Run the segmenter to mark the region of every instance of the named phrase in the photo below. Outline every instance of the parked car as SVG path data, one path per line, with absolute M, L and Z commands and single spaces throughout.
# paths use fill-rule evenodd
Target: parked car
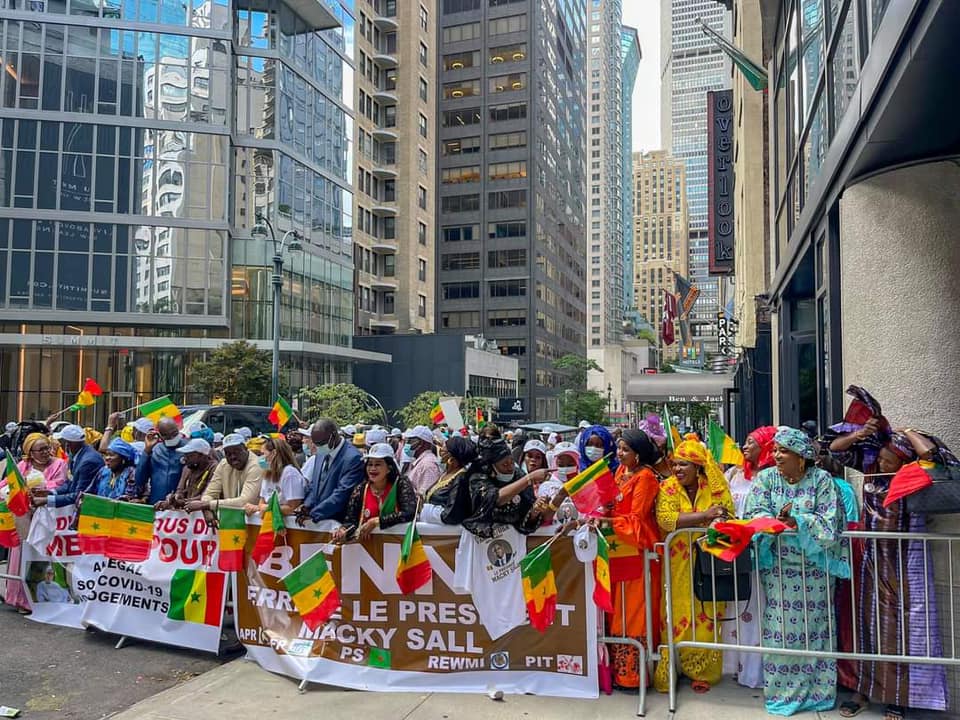
M 231 405 L 193 405 L 180 408 L 184 427 L 201 420 L 214 432 L 219 432 L 225 435 L 240 427 L 249 427 L 254 435 L 277 432 L 277 428 L 267 420 L 272 408 L 265 406 Z M 296 427 L 297 423 L 292 418 L 284 430 Z

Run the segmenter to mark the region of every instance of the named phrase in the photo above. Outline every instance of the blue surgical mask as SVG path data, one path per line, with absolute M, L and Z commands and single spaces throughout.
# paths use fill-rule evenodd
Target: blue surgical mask
M 317 445 L 316 447 L 315 456 L 320 459 L 322 459 L 328 455 L 331 451 L 329 445 L 324 444 L 322 445 Z
M 269 464 L 268 460 L 264 457 L 260 455 L 258 462 L 260 468 L 265 470 L 269 468 Z
M 498 472 L 497 477 L 498 481 L 502 483 L 507 483 L 512 481 L 514 477 L 514 473 L 502 473 Z
M 604 453 L 603 448 L 598 448 L 594 446 L 589 446 L 585 448 L 585 454 L 588 459 L 592 461 L 596 461 L 603 457 Z
M 567 477 L 576 472 L 576 468 L 567 466 L 561 467 L 556 467 L 556 474 L 560 477 Z
M 402 450 L 403 455 L 409 458 L 413 458 L 413 451 L 411 443 L 405 443 L 403 447 L 403 452 Z

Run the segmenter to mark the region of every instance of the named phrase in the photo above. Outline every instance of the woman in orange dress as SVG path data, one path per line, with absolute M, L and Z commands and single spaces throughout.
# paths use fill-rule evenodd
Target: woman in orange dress
M 618 494 L 604 532 L 608 540 L 614 611 L 609 621 L 610 635 L 635 638 L 647 645 L 647 615 L 643 561 L 643 552 L 652 551 L 660 538 L 654 512 L 659 486 L 657 477 L 652 468 L 660 458 L 660 452 L 648 436 L 638 429 L 625 430 L 616 448 L 620 465 L 615 475 Z M 639 688 L 638 649 L 629 645 L 613 645 L 611 649 L 614 671 L 614 683 L 618 688 Z M 653 649 L 659 646 L 661 578 L 659 561 L 651 561 L 651 613 Z

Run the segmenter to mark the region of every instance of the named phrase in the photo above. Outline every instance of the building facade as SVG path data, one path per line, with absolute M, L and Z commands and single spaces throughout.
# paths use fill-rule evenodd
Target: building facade
M 623 236 L 623 304 L 625 313 L 629 314 L 635 307 L 633 280 L 634 236 L 634 214 L 632 127 L 632 98 L 642 54 L 637 29 L 622 25 L 621 30 L 621 117 L 622 124 L 621 143 L 621 173 L 620 186 L 623 190 L 621 209 L 621 225 Z M 631 319 L 625 315 L 625 320 Z
M 718 280 L 709 275 L 707 156 L 707 92 L 730 87 L 730 63 L 718 47 L 703 32 L 700 19 L 716 31 L 727 38 L 730 13 L 717 0 L 661 0 L 661 55 L 662 69 L 661 136 L 663 147 L 686 164 L 689 244 L 689 278 L 700 290 L 699 298 L 691 314 L 692 339 L 696 348 L 709 352 L 717 350 L 716 323 L 720 300 Z
M 585 4 L 568 0 L 523 0 L 516 2 L 469 0 L 443 0 L 440 9 L 437 220 L 438 236 L 437 331 L 480 334 L 497 342 L 504 353 L 519 358 L 519 396 L 524 398 L 534 418 L 555 419 L 559 411 L 558 395 L 565 378 L 552 364 L 565 354 L 586 355 L 585 143 Z
M 638 312 L 650 325 L 659 339 L 661 335 L 665 293 L 677 293 L 675 274 L 686 277 L 689 271 L 688 218 L 686 163 L 664 151 L 633 154 L 633 201 L 635 212 L 633 223 L 634 241 L 633 292 Z M 680 360 L 682 352 L 682 343 L 677 331 L 677 340 L 673 345 L 665 346 L 661 344 L 662 353 L 661 362 Z
M 419 0 L 416 4 L 394 0 L 367 0 L 357 4 L 355 96 L 356 120 L 356 166 L 354 204 L 354 245 L 356 334 L 428 333 L 434 330 L 435 254 L 434 194 L 436 176 L 435 147 L 436 75 L 436 0 Z
M 85 376 L 94 377 L 106 392 L 95 408 L 77 418 L 85 423 L 103 422 L 107 413 L 168 393 L 176 402 L 207 401 L 191 391 L 189 366 L 229 338 L 248 338 L 266 349 L 272 337 L 271 243 L 258 214 L 267 217 L 278 239 L 293 229 L 301 236 L 305 252 L 286 257 L 281 318 L 283 359 L 291 386 L 349 379 L 351 359 L 378 357 L 352 351 L 352 140 L 353 16 L 337 1 L 288 4 L 277 0 L 251 8 L 243 2 L 145 3 L 6 0 L 0 23 L 0 51 L 7 69 L 0 79 L 0 397 L 0 415 L 6 418 L 43 417 L 70 404 Z

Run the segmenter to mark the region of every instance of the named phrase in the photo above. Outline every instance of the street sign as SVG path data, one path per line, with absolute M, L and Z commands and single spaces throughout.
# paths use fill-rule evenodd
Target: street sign
M 526 416 L 526 402 L 525 398 L 499 398 L 498 414 L 502 415 L 507 415 Z

